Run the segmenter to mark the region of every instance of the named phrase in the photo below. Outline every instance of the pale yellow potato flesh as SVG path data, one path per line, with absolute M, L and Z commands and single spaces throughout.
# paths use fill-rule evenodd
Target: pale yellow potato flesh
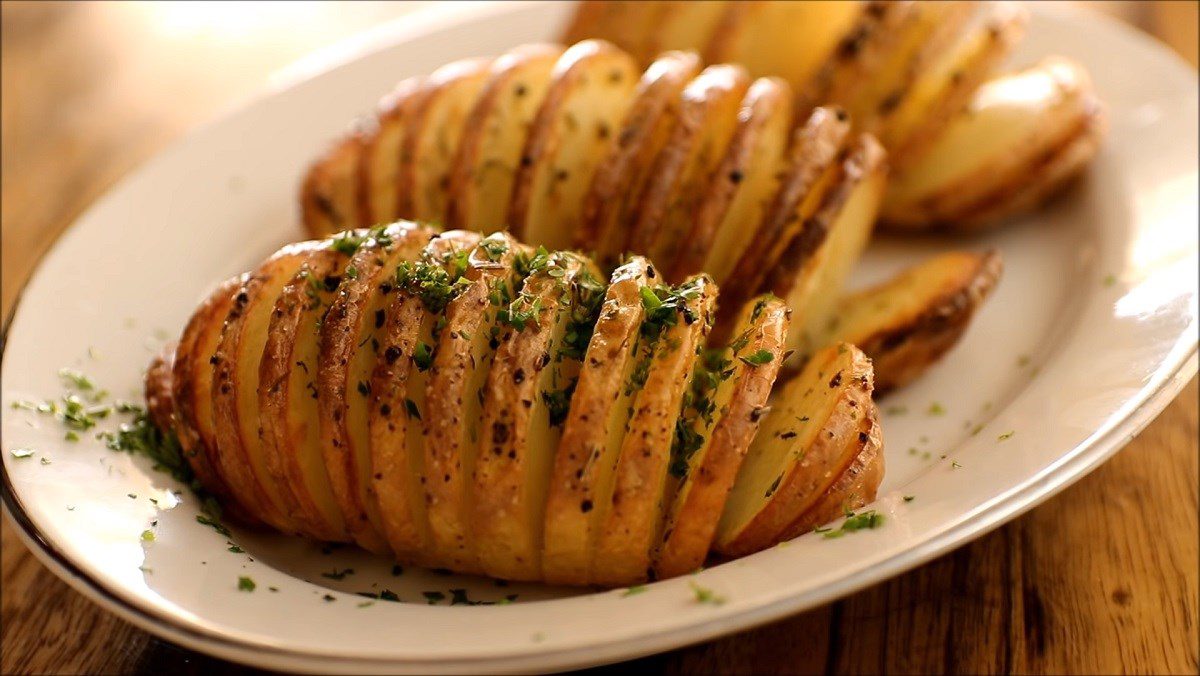
M 375 115 L 376 124 L 365 134 L 359 169 L 359 193 L 363 202 L 362 211 L 366 223 L 372 225 L 388 223 L 401 216 L 399 201 L 399 180 L 401 149 L 403 145 L 408 121 L 417 98 L 414 94 L 421 89 L 422 78 L 413 77 L 403 80 L 377 104 Z

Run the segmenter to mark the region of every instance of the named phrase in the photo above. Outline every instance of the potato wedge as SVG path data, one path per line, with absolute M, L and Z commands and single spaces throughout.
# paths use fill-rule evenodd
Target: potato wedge
M 662 533 L 663 517 L 667 506 L 664 502 L 677 418 L 714 318 L 717 290 L 708 275 L 698 275 L 671 289 L 668 296 L 658 295 L 662 305 L 650 309 L 642 334 L 650 329 L 659 333 L 644 361 L 635 368 L 636 393 L 614 472 L 611 504 L 600 506 L 601 520 L 591 566 L 590 583 L 613 586 L 645 580 L 651 568 L 651 554 Z
M 815 504 L 784 530 L 780 540 L 792 539 L 843 517 L 874 501 L 884 472 L 884 456 L 882 448 L 882 432 L 877 420 L 873 420 L 867 439 L 851 463 L 822 495 Z
M 789 152 L 788 167 L 759 224 L 753 228 L 753 237 L 748 238 L 732 264 L 722 289 L 725 300 L 718 324 L 718 335 L 724 338 L 724 330 L 732 326 L 733 313 L 739 312 L 752 297 L 762 289 L 771 273 L 781 262 L 789 244 L 814 224 L 817 212 L 841 179 L 847 154 L 846 146 L 850 137 L 850 122 L 842 110 L 834 108 L 816 108 L 802 127 L 796 131 Z
M 448 227 L 475 230 L 489 233 L 504 228 L 518 163 L 535 116 L 543 101 L 550 82 L 551 69 L 564 50 L 561 46 L 544 44 L 531 44 L 517 47 L 491 63 L 487 81 L 465 121 L 462 137 L 451 172 L 447 215 L 446 220 Z
M 334 240 L 334 245 L 353 252 L 334 300 L 324 317 L 320 330 L 316 376 L 321 446 L 332 489 L 346 521 L 346 527 L 356 543 L 370 551 L 382 553 L 390 551 L 382 533 L 382 518 L 370 490 L 372 472 L 367 425 L 370 371 L 375 364 L 387 298 L 396 265 L 413 259 L 434 233 L 411 222 L 401 221 L 391 225 L 373 229 L 356 237 L 340 236 Z
M 919 160 L 951 121 L 968 106 L 976 89 L 987 80 L 1024 34 L 1028 19 L 1028 12 L 1018 5 L 1004 2 L 989 6 L 990 16 L 938 59 L 930 63 L 925 73 L 913 82 L 911 90 L 880 125 L 880 140 L 892 156 L 892 163 L 899 170 Z
M 212 407 L 216 445 L 220 459 L 220 469 L 237 499 L 262 521 L 284 532 L 297 533 L 297 522 L 287 513 L 281 485 L 284 477 L 270 474 L 259 434 L 258 388 L 260 363 L 275 302 L 285 285 L 293 278 L 312 250 L 326 245 L 319 241 L 311 241 L 285 247 L 269 258 L 238 288 L 212 357 Z
M 584 348 L 605 290 L 597 278 L 598 271 L 588 259 L 571 253 L 539 254 L 532 260 L 533 270 L 500 320 L 503 328 L 485 391 L 482 415 L 482 439 L 472 482 L 472 535 L 482 568 L 490 576 L 508 580 L 541 580 L 541 556 L 545 501 L 554 455 L 577 380 Z
M 628 224 L 634 221 L 641 197 L 650 177 L 654 162 L 670 137 L 680 114 L 680 95 L 685 86 L 700 70 L 700 59 L 694 54 L 682 52 L 667 52 L 658 57 L 642 75 L 614 143 L 596 170 L 591 185 L 583 202 L 580 226 L 576 231 L 575 245 L 579 250 L 595 252 L 601 264 L 612 264 L 627 248 L 629 233 Z
M 390 223 L 401 216 L 399 201 L 399 180 L 401 149 L 404 143 L 407 123 L 417 99 L 415 95 L 421 88 L 422 78 L 412 77 L 402 81 L 378 103 L 375 113 L 375 124 L 364 134 L 358 174 L 360 184 L 357 192 L 363 201 L 361 209 L 365 225 Z
M 365 226 L 368 219 L 362 212 L 363 199 L 360 195 L 361 184 L 359 176 L 365 140 L 372 132 L 375 122 L 368 117 L 355 121 L 350 132 L 336 141 L 310 166 L 301 185 L 300 198 L 302 221 L 306 232 L 313 238 L 322 238 L 342 231 Z
M 445 222 L 449 197 L 450 175 L 464 130 L 464 124 L 488 77 L 490 59 L 474 58 L 453 62 L 437 69 L 425 79 L 414 94 L 401 145 L 399 174 L 398 211 L 402 217 L 440 224 Z
M 315 539 L 329 541 L 349 541 L 345 519 L 333 493 L 323 458 L 318 421 L 319 415 L 316 384 L 320 325 L 339 285 L 350 256 L 327 241 L 326 245 L 312 250 L 298 271 L 282 290 L 272 312 L 260 366 L 258 392 L 262 447 L 270 473 L 283 478 L 280 491 L 289 514 L 293 515 L 306 535 Z
M 858 346 L 874 361 L 876 393 L 883 393 L 912 381 L 949 350 L 962 335 L 974 314 L 998 282 L 1002 271 L 1001 256 L 995 251 L 982 254 L 958 251 L 939 255 L 904 271 L 884 283 L 844 297 L 840 300 L 834 313 L 835 321 L 824 334 L 824 343 L 848 342 Z
M 745 314 L 734 340 L 726 348 L 705 353 L 703 369 L 693 380 L 689 399 L 685 401 L 684 416 L 677 424 L 672 452 L 669 506 L 661 540 L 655 556 L 653 570 L 656 578 L 663 579 L 694 571 L 703 564 L 712 542 L 720 515 L 746 453 L 766 412 L 768 398 L 783 361 L 783 352 L 790 312 L 779 298 L 765 296 L 756 300 Z
M 835 187 L 825 197 L 816 215 L 805 222 L 800 233 L 794 237 L 767 280 L 767 287 L 784 299 L 794 313 L 788 339 L 788 349 L 796 351 L 790 363 L 799 363 L 821 345 L 818 335 L 829 323 L 843 284 L 869 239 L 887 183 L 886 153 L 872 136 L 864 134 L 858 137 L 849 155 L 841 164 L 841 172 Z
M 461 572 L 479 571 L 479 563 L 470 534 L 473 495 L 470 484 L 481 439 L 481 415 L 486 381 L 495 353 L 500 311 L 507 309 L 519 283 L 517 265 L 519 257 L 528 255 L 527 249 L 506 233 L 500 232 L 484 238 L 470 254 L 465 276 L 466 287 L 446 306 L 445 321 L 428 375 L 425 410 L 414 413 L 423 421 L 425 436 L 425 496 L 430 527 L 432 556 L 445 566 Z
M 874 58 L 870 72 L 852 90 L 842 95 L 838 101 L 848 112 L 859 130 L 877 134 L 882 120 L 887 118 L 911 91 L 913 82 L 958 39 L 964 26 L 973 14 L 978 3 L 973 0 L 945 0 L 938 2 L 910 2 L 899 23 L 891 28 L 891 37 L 881 49 L 883 53 Z
M 904 37 L 903 27 L 911 23 L 918 3 L 912 0 L 869 0 L 862 4 L 859 14 L 827 58 L 799 93 L 798 109 L 804 114 L 819 105 L 835 105 L 844 106 L 858 97 L 861 91 L 871 86 L 875 73 L 883 68 L 889 58 L 893 57 L 897 41 Z
M 630 233 L 629 249 L 657 261 L 673 261 L 682 240 L 690 230 L 689 220 L 702 195 L 701 191 L 724 158 L 737 124 L 738 110 L 751 80 L 740 66 L 723 64 L 706 68 L 682 90 L 678 122 L 654 163 L 650 180 L 639 202 L 638 211 Z
M 383 523 L 383 532 L 392 550 L 405 562 L 433 566 L 441 565 L 428 555 L 430 538 L 424 491 L 424 429 L 417 414 L 425 409 L 427 375 L 437 344 L 437 324 L 448 302 L 461 287 L 454 285 L 466 270 L 468 253 L 479 243 L 480 235 L 471 231 L 449 231 L 429 241 L 417 260 L 400 266 L 396 273 L 396 292 L 387 304 L 383 328 L 379 338 L 381 359 L 377 359 L 370 381 L 371 407 L 368 413 L 373 491 Z
M 669 278 L 678 279 L 703 271 L 711 275 L 718 284 L 724 284 L 739 257 L 753 239 L 779 186 L 785 164 L 785 153 L 792 124 L 792 95 L 790 87 L 782 80 L 775 78 L 759 78 L 747 90 L 737 117 L 737 126 L 725 155 L 705 186 L 699 187 L 699 199 L 691 216 L 691 231 L 682 238 Z
M 914 229 L 934 227 L 953 228 L 958 221 L 973 220 L 981 202 L 1000 202 L 1039 175 L 1037 168 L 1081 136 L 1098 114 L 1099 107 L 1085 69 L 1062 57 L 1051 57 L 1028 69 L 996 78 L 978 88 L 969 106 L 948 125 L 924 156 L 901 172 L 889 187 L 884 206 L 884 219 L 895 228 Z
M 585 357 L 555 457 L 547 496 L 543 556 L 543 578 L 550 583 L 587 584 L 593 546 L 602 523 L 603 512 L 611 498 L 614 469 L 623 439 L 635 388 L 631 384 L 634 368 L 646 351 L 640 330 L 646 311 L 642 298 L 642 290 L 661 281 L 661 276 L 645 258 L 635 256 L 613 272 Z
M 582 203 L 596 169 L 614 142 L 614 133 L 623 118 L 638 77 L 636 65 L 630 56 L 607 42 L 588 40 L 574 45 L 565 52 L 554 67 L 551 83 L 522 152 L 509 206 L 508 221 L 516 237 L 527 244 L 555 250 L 570 247 L 581 221 Z
M 993 227 L 1007 218 L 1034 210 L 1055 195 L 1082 172 L 1096 155 L 1106 134 L 1107 123 L 1102 110 L 1096 110 L 1083 126 L 1082 131 L 1062 148 L 1030 167 L 1030 176 L 1020 183 L 1011 186 L 973 205 L 975 212 L 959 220 L 955 226 L 958 230 L 975 231 Z
M 212 358 L 221 336 L 223 325 L 238 291 L 250 278 L 245 274 L 225 281 L 217 286 L 193 314 L 182 333 L 172 361 L 171 396 L 175 416 L 173 428 L 180 443 L 184 456 L 203 485 L 223 505 L 223 511 L 236 520 L 250 524 L 258 521 L 247 507 L 239 502 L 224 476 L 216 443 L 212 403 Z
M 727 501 L 716 532 L 715 550 L 725 556 L 742 556 L 771 546 L 782 539 L 788 526 L 811 509 L 857 457 L 877 429 L 877 413 L 872 397 L 872 368 L 869 358 L 852 345 L 840 344 L 819 350 L 796 378 L 788 382 L 772 400 L 772 406 L 750 448 Z
M 787 81 L 794 91 L 800 91 L 837 46 L 838 42 L 854 24 L 862 10 L 859 2 L 803 1 L 781 2 L 731 2 L 728 6 L 703 54 L 707 63 L 736 63 L 744 66 L 752 77 L 777 76 Z

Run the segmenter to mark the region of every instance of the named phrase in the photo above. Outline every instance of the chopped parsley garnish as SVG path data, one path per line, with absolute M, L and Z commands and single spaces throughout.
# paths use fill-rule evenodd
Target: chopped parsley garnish
M 573 379 L 565 388 L 561 389 L 543 391 L 541 395 L 543 402 L 546 406 L 549 420 L 551 426 L 558 427 L 565 421 L 569 411 L 570 402 L 577 384 L 577 379 Z
M 91 392 L 95 390 L 95 385 L 89 378 L 80 372 L 69 368 L 64 368 L 59 371 L 60 377 L 68 387 L 72 387 L 82 392 Z
M 625 597 L 636 595 L 645 592 L 648 588 L 644 585 L 633 585 L 624 590 L 620 596 Z
M 418 340 L 414 348 L 413 362 L 417 367 L 419 371 L 425 371 L 429 369 L 432 364 L 433 358 L 433 351 L 430 345 Z
M 434 605 L 445 599 L 445 593 L 438 591 L 425 591 L 421 593 L 427 601 L 428 605 Z
M 147 529 L 142 532 L 141 536 L 141 540 L 149 542 L 155 540 L 155 533 L 151 530 Z
M 33 456 L 35 452 L 34 449 L 26 448 L 17 448 L 10 451 L 10 452 L 13 457 L 18 459 L 27 458 Z
M 333 571 L 325 573 L 321 573 L 321 576 L 327 578 L 335 580 L 343 580 L 346 576 L 354 573 L 354 568 L 346 568 L 342 570 L 334 569 Z
M 230 543 L 228 549 L 229 552 L 234 553 L 244 553 L 245 550 L 236 544 Z
M 749 355 L 738 357 L 741 361 L 751 366 L 759 366 L 770 362 L 773 358 L 772 353 L 766 349 L 760 349 Z
M 421 415 L 417 404 L 411 398 L 406 398 L 405 402 L 406 410 L 408 417 L 417 420 L 421 420 Z
M 946 409 L 938 402 L 932 402 L 927 411 L 927 414 L 933 416 L 938 416 L 942 415 L 946 413 Z
M 446 306 L 464 289 L 470 285 L 469 280 L 461 276 L 465 269 L 461 273 L 456 268 L 453 273 L 447 271 L 443 265 L 433 262 L 423 260 L 415 262 L 404 262 L 396 268 L 395 279 L 396 286 L 403 291 L 419 298 L 429 312 L 436 315 L 441 315 Z
M 493 239 L 490 238 L 480 241 L 479 248 L 483 250 L 487 256 L 489 261 L 498 261 L 509 249 L 508 245 L 503 239 Z
M 829 539 L 839 538 L 848 533 L 866 529 L 874 529 L 880 527 L 884 521 L 884 516 L 873 509 L 859 514 L 848 512 L 845 520 L 838 529 L 816 529 L 816 532 L 822 533 L 824 538 Z
M 910 495 L 904 495 L 903 498 L 904 502 L 910 502 L 914 500 L 916 496 Z
M 334 250 L 348 256 L 353 255 L 362 245 L 368 239 L 368 235 L 361 235 L 357 234 L 353 231 L 344 231 L 332 239 L 331 246 Z
M 689 585 L 692 589 L 695 601 L 702 604 L 720 605 L 725 603 L 726 599 L 712 590 L 708 588 L 699 585 L 694 582 L 689 582 Z
M 256 584 L 250 577 L 244 576 L 239 576 L 237 586 L 239 591 L 253 592 L 256 588 Z
M 204 514 L 196 514 L 196 521 L 201 524 L 212 528 L 222 535 L 228 537 L 231 535 L 230 531 L 218 521 Z
M 998 436 L 998 441 L 1005 441 L 1011 438 L 1015 433 L 1015 431 L 1009 431 Z

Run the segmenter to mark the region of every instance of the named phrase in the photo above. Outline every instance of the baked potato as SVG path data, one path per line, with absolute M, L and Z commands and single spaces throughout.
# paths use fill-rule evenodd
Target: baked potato
M 739 314 L 739 330 L 730 343 L 708 350 L 718 287 L 704 274 L 671 287 L 646 258 L 632 257 L 604 283 L 595 264 L 581 254 L 527 248 L 506 233 L 437 232 L 429 226 L 401 222 L 285 247 L 253 272 L 219 287 L 196 311 L 176 348 L 167 351 L 148 372 L 147 389 L 155 420 L 186 438 L 198 480 L 232 507 L 230 517 L 319 540 L 352 542 L 407 563 L 513 579 L 616 586 L 685 573 L 701 564 L 719 535 L 718 522 L 750 473 L 738 471 L 770 406 L 767 398 L 783 364 L 789 312 L 779 297 L 758 297 Z M 871 495 L 879 478 L 872 456 L 830 456 L 847 475 L 830 470 L 794 503 L 809 508 L 845 494 Z M 871 416 L 869 363 L 863 358 L 845 377 L 866 378 L 849 397 L 861 410 L 814 411 L 833 430 L 859 426 L 841 417 Z M 740 552 L 774 544 L 779 533 L 739 539 Z M 775 504 L 771 518 L 798 522 L 806 511 Z M 216 463 L 203 452 L 210 435 Z M 207 396 L 211 410 L 194 405 Z

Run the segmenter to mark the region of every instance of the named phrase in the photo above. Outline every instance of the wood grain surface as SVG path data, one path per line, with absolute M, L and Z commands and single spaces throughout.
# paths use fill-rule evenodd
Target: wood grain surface
M 1196 673 L 1200 666 L 1197 419 L 1197 383 L 1193 380 L 1163 414 L 1107 464 L 1029 514 L 927 565 L 845 599 L 777 623 L 720 640 L 596 671 L 837 673 L 942 672 Z M 339 6 L 223 3 L 215 9 L 192 4 L 4 3 L 0 7 L 0 84 L 2 271 L 0 307 L 6 317 L 25 279 L 59 233 L 115 181 L 188 130 L 262 87 L 271 72 L 311 51 L 410 10 L 418 3 L 368 3 Z M 0 529 L 0 673 L 239 673 L 251 671 L 165 643 L 103 611 L 59 581 L 22 544 L 7 518 Z M 1196 2 L 1160 4 L 1094 3 L 1166 40 L 1193 63 L 1197 63 Z

